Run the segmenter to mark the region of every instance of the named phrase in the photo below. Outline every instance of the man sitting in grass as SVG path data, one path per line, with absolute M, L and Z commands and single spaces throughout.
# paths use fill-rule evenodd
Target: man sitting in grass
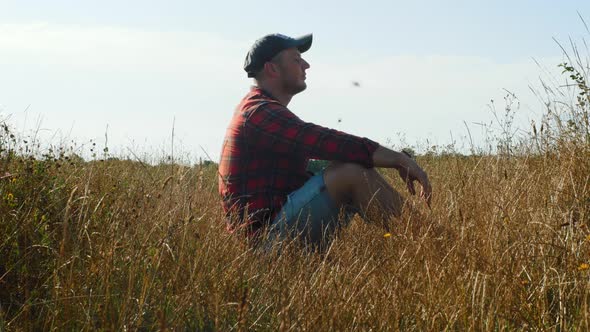
M 255 82 L 250 91 L 239 104 L 227 129 L 222 149 L 219 170 L 219 190 L 230 230 L 243 230 L 249 238 L 259 240 L 259 235 L 268 234 L 270 239 L 282 239 L 299 235 L 304 243 L 315 246 L 326 244 L 335 230 L 348 223 L 357 211 L 366 220 L 382 222 L 387 228 L 392 216 L 401 216 L 403 197 L 387 183 L 374 167 L 396 168 L 411 194 L 415 194 L 414 181 L 421 183 L 421 195 L 430 206 L 431 186 L 426 174 L 409 155 L 388 149 L 371 140 L 303 121 L 287 108 L 293 96 L 306 89 L 306 71 L 311 65 L 300 56 L 312 45 L 312 34 L 295 38 L 273 33 L 257 40 L 247 54 L 244 69 Z M 306 172 L 309 159 L 332 160 L 326 169 L 312 176 Z

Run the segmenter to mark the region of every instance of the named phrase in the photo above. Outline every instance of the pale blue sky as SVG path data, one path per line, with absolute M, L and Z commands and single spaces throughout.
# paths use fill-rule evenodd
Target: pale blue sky
M 81 144 L 94 137 L 102 143 L 107 125 L 111 150 L 127 156 L 128 147 L 137 152 L 168 153 L 173 119 L 178 148 L 196 157 L 202 155 L 201 146 L 216 160 L 224 132 L 234 107 L 251 84 L 242 70 L 243 59 L 252 42 L 266 33 L 278 32 L 294 36 L 314 32 L 314 45 L 304 56 L 311 64 L 308 74 L 308 90 L 295 97 L 289 107 L 303 119 L 369 137 L 382 143 L 409 144 L 428 141 L 443 145 L 466 134 L 464 123 L 489 122 L 491 117 L 488 107 L 490 99 L 501 100 L 504 88 L 516 93 L 521 100 L 520 119 L 524 124 L 540 115 L 542 110 L 528 89 L 537 82 L 542 70 L 535 65 L 533 58 L 552 71 L 563 58 L 552 37 L 565 42 L 570 37 L 579 40 L 588 36 L 577 12 L 590 22 L 590 1 L 354 1 L 292 1 L 288 2 L 260 1 L 0 1 L 0 116 L 10 116 L 10 122 L 20 130 L 28 131 L 41 119 L 41 132 L 58 140 L 74 139 Z M 361 82 L 361 88 L 352 87 L 352 80 Z M 400 135 L 407 137 L 405 143 L 398 142 Z

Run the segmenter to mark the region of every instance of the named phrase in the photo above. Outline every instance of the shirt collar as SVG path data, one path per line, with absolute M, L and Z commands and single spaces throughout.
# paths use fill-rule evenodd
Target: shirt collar
M 266 97 L 274 100 L 278 102 L 279 102 L 277 98 L 276 98 L 269 92 L 255 85 L 252 85 L 251 87 L 251 91 L 259 93 Z

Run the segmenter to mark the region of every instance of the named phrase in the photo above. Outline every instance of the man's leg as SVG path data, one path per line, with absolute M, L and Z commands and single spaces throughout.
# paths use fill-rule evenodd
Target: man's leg
M 336 231 L 350 221 L 356 211 L 343 206 L 333 200 L 325 185 L 323 171 L 310 178 L 303 186 L 289 194 L 285 203 L 269 227 L 269 231 L 263 245 L 265 250 L 272 250 L 275 245 L 279 245 L 279 251 L 282 244 L 275 242 L 292 239 L 299 238 L 304 246 L 312 250 L 324 250 L 328 246 Z
M 360 210 L 363 218 L 376 221 L 381 221 L 388 230 L 391 217 L 400 217 L 402 212 L 404 201 L 401 195 L 389 185 L 385 179 L 374 169 L 367 169 L 360 165 L 349 163 L 342 163 L 334 162 L 327 167 L 324 173 L 324 180 L 329 194 L 336 203 L 341 205 L 346 204 L 351 204 Z

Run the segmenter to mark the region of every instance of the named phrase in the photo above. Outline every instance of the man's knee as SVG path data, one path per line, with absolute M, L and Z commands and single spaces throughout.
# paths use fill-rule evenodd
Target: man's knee
M 334 162 L 328 166 L 324 172 L 324 181 L 331 197 L 337 202 L 342 204 L 350 202 L 353 193 L 366 176 L 367 169 L 360 165 L 352 163 Z
M 353 163 L 335 162 L 331 162 L 324 171 L 324 182 L 328 191 L 333 200 L 338 204 L 348 204 L 351 202 L 353 190 L 359 182 L 359 178 L 362 177 L 362 166 Z
M 325 178 L 330 178 L 340 183 L 347 183 L 351 185 L 356 183 L 367 175 L 367 169 L 361 165 L 353 163 L 337 162 L 333 162 L 325 169 Z

